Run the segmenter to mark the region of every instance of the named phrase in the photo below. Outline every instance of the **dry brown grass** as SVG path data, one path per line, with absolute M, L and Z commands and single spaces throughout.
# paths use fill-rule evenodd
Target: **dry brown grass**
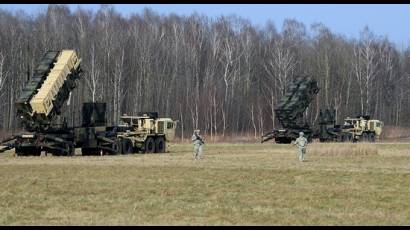
M 403 139 L 408 140 L 410 139 L 410 128 L 408 127 L 387 126 L 386 126 L 384 127 L 383 128 L 382 137 L 380 137 L 384 140 L 386 140 L 399 141 Z
M 5 131 L 1 130 L 0 131 L 0 141 L 1 141 L 6 138 L 10 136 L 11 134 Z
M 308 150 L 310 154 L 314 155 L 323 156 L 338 156 L 342 157 L 344 156 L 348 157 L 355 156 L 372 156 L 378 154 L 378 150 L 376 144 L 364 143 L 331 143 L 333 144 L 325 143 L 316 143 L 309 146 Z
M 261 140 L 259 136 L 255 138 L 254 134 L 248 133 L 244 134 L 238 134 L 240 135 L 232 134 L 234 135 L 228 134 L 224 136 L 220 135 L 217 135 L 201 134 L 203 137 L 206 143 L 259 143 Z M 191 142 L 191 137 L 184 137 L 183 140 L 180 136 L 176 136 L 174 140 L 175 143 L 184 144 L 190 144 Z
M 168 154 L 157 154 L 93 157 L 12 157 L 12 151 L 0 156 L 0 225 L 410 225 L 410 195 L 408 191 L 410 184 L 410 144 L 374 144 L 378 154 L 346 154 L 350 147 L 345 147 L 343 154 L 322 154 L 318 152 L 327 147 L 320 144 L 309 145 L 306 162 L 301 163 L 297 159 L 296 149 L 289 145 L 263 144 L 205 144 L 205 159 L 198 161 L 192 161 L 192 144 L 171 144 Z M 337 144 L 326 144 L 333 150 L 344 146 Z

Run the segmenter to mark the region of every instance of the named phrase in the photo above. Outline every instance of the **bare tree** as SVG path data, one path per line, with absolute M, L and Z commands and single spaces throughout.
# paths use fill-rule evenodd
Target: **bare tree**
M 410 125 L 405 118 L 410 115 L 409 98 L 410 78 L 410 64 L 409 51 L 400 51 L 387 39 L 381 40 L 366 27 L 362 32 L 359 40 L 350 40 L 321 24 L 311 25 L 315 36 L 309 37 L 304 24 L 292 19 L 286 19 L 279 33 L 272 22 L 260 28 L 237 16 L 223 17 L 215 19 L 195 14 L 189 16 L 161 15 L 148 9 L 125 18 L 112 7 L 104 5 L 96 12 L 79 9 L 72 11 L 66 5 L 50 5 L 36 15 L 30 15 L 0 10 L 0 87 L 1 129 L 13 130 L 18 127 L 14 105 L 29 78 L 27 72 L 33 73 L 40 58 L 45 51 L 55 49 L 76 49 L 82 60 L 84 79 L 73 92 L 74 98 L 66 114 L 73 123 L 78 123 L 81 117 L 81 103 L 88 100 L 108 102 L 108 122 L 117 123 L 121 113 L 135 114 L 141 111 L 158 111 L 161 115 L 179 118 L 177 135 L 182 137 L 196 128 L 200 128 L 215 141 L 217 136 L 251 132 L 254 137 L 275 126 L 274 109 L 285 93 L 288 85 L 296 75 L 308 74 L 317 80 L 321 89 L 316 101 L 310 105 L 306 112 L 308 119 L 315 124 L 321 108 L 334 107 L 337 111 L 337 119 L 364 113 L 368 113 L 392 125 Z

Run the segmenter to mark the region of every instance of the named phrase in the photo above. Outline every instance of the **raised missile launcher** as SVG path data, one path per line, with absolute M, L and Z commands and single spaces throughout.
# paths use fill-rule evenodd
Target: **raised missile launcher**
M 69 98 L 71 91 L 75 88 L 77 79 L 81 78 L 82 71 L 80 67 L 81 61 L 73 50 L 49 51 L 43 57 L 32 78 L 26 86 L 17 102 L 17 112 L 20 117 L 26 132 L 0 141 L 0 153 L 15 147 L 15 153 L 20 156 L 26 156 L 30 155 L 39 156 L 42 151 L 59 156 L 73 156 L 75 148 L 81 148 L 82 155 L 123 154 L 141 151 L 146 152 L 165 152 L 166 142 L 173 138 L 175 130 L 174 122 L 169 118 L 157 118 L 157 113 L 146 113 L 135 116 L 121 117 L 126 123 L 130 118 L 132 125 L 106 126 L 106 103 L 83 103 L 83 122 L 81 127 L 68 127 L 66 122 L 55 124 L 55 116 L 60 114 L 63 105 Z
M 14 136 L 14 141 L 13 146 L 17 155 L 40 155 L 42 150 L 49 152 L 55 155 L 73 155 L 75 146 L 74 139 L 74 127 L 68 127 L 66 122 L 59 124 L 52 123 L 56 115 L 60 114 L 62 106 L 69 98 L 71 92 L 76 86 L 75 80 L 80 79 L 82 71 L 80 67 L 81 59 L 78 58 L 74 50 L 64 50 L 60 51 L 49 51 L 43 56 L 32 77 L 23 90 L 16 103 L 17 112 L 26 131 L 22 134 Z
M 52 68 L 59 52 L 57 51 L 48 51 L 41 59 L 39 64 L 35 70 L 31 78 L 22 91 L 16 103 L 17 113 L 19 114 L 25 128 L 29 128 L 33 122 L 33 112 L 31 107 L 30 102 L 32 98 L 37 92 L 37 91 L 41 86 Z
M 296 78 L 289 86 L 283 98 L 275 109 L 275 114 L 282 128 L 275 128 L 270 132 L 267 133 L 262 136 L 262 143 L 274 138 L 276 143 L 290 143 L 299 136 L 299 132 L 303 132 L 308 139 L 311 139 L 313 132 L 311 128 L 303 119 L 303 114 L 311 102 L 319 91 L 317 84 L 317 81 L 306 76 L 302 76 Z
M 25 87 L 16 103 L 17 113 L 20 117 L 22 124 L 27 131 L 32 131 L 47 130 L 55 116 L 60 114 L 64 103 L 68 99 L 71 92 L 76 86 L 75 80 L 80 79 L 82 71 L 80 67 L 81 59 L 78 59 L 75 50 L 63 50 L 61 51 L 50 51 L 45 54 L 33 74 L 33 76 Z

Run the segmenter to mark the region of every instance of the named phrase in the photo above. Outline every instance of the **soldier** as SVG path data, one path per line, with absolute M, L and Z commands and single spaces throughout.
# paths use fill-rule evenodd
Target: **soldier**
M 298 149 L 299 159 L 299 161 L 303 162 L 304 160 L 304 156 L 306 152 L 307 143 L 308 143 L 307 139 L 304 137 L 304 133 L 300 131 L 299 136 L 293 144 L 293 145 L 297 145 Z
M 204 144 L 204 142 L 202 138 L 199 133 L 201 131 L 199 130 L 194 130 L 194 132 L 192 138 L 191 138 L 194 144 L 194 150 L 193 154 L 194 160 L 201 159 L 202 153 L 202 147 Z

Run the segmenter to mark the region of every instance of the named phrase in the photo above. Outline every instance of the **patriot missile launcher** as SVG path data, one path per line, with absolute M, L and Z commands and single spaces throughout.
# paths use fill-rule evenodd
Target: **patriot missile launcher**
M 60 51 L 50 51 L 46 52 L 40 61 L 31 78 L 22 91 L 16 103 L 17 113 L 24 129 L 24 133 L 16 135 L 2 142 L 7 142 L 6 149 L 10 149 L 14 147 L 16 155 L 40 155 L 42 150 L 52 153 L 54 155 L 73 155 L 75 146 L 73 132 L 73 128 L 68 127 L 66 122 L 59 124 L 54 123 L 56 115 L 60 115 L 62 107 L 69 98 L 73 89 L 76 87 L 76 80 L 81 78 L 82 71 L 80 65 L 81 61 L 74 50 L 62 50 Z
M 280 128 L 275 128 L 262 136 L 262 143 L 271 139 L 274 139 L 276 143 L 290 143 L 299 136 L 299 132 L 303 132 L 308 139 L 312 138 L 313 131 L 309 125 L 303 119 L 303 114 L 311 102 L 319 91 L 317 81 L 306 76 L 299 76 L 289 86 L 283 98 L 274 111 L 277 118 L 282 127 Z
M 60 114 L 64 103 L 68 100 L 72 91 L 76 86 L 76 80 L 80 78 L 82 71 L 80 67 L 81 59 L 78 58 L 74 50 L 64 50 L 60 51 L 49 51 L 45 54 L 34 72 L 32 77 L 25 87 L 16 103 L 17 113 L 20 118 L 24 128 L 28 131 L 32 131 L 47 130 L 55 116 Z
M 25 87 L 16 103 L 17 111 L 25 132 L 0 141 L 0 153 L 14 148 L 17 156 L 40 156 L 42 151 L 58 156 L 71 156 L 75 154 L 75 148 L 81 148 L 82 155 L 128 154 L 138 151 L 150 152 L 154 148 L 154 152 L 165 152 L 165 142 L 173 138 L 175 129 L 174 122 L 169 118 L 155 119 L 155 126 L 150 126 L 154 120 L 147 116 L 141 117 L 130 116 L 131 121 L 140 121 L 129 126 L 106 126 L 106 103 L 97 102 L 83 103 L 82 114 L 82 125 L 78 127 L 69 127 L 65 120 L 60 125 L 56 123 L 56 116 L 61 114 L 65 102 L 70 100 L 71 91 L 76 87 L 76 80 L 81 79 L 82 71 L 80 65 L 81 61 L 74 50 L 64 50 L 60 51 L 49 51 L 43 56 L 32 77 Z M 143 141 L 139 142 L 142 136 L 149 141 L 148 145 Z M 141 143 L 148 146 L 148 149 L 143 147 Z M 123 119 L 128 122 L 128 117 Z M 129 151 L 131 147 L 135 151 Z

